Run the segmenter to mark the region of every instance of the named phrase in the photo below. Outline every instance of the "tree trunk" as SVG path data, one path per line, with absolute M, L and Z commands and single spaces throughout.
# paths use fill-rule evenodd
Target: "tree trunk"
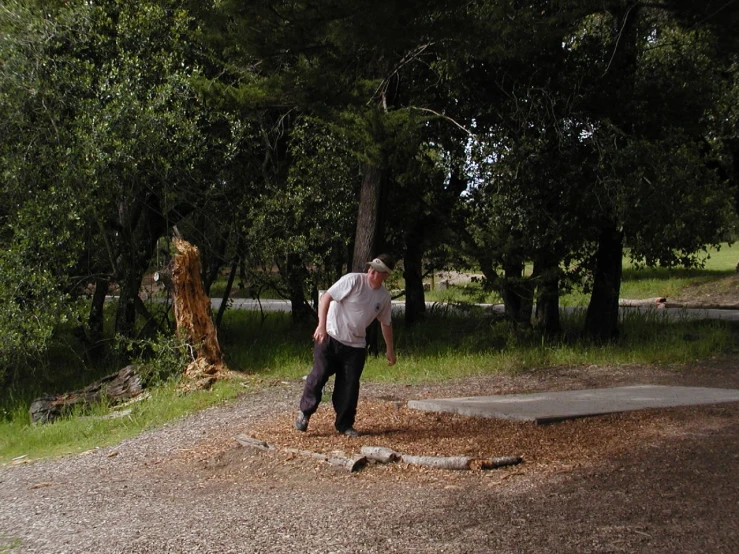
M 384 247 L 383 241 L 382 200 L 384 196 L 384 185 L 386 178 L 386 170 L 384 166 L 367 162 L 363 169 L 363 178 L 361 186 L 354 244 L 354 251 L 352 265 L 352 272 L 364 272 L 366 268 L 366 263 Z
M 423 284 L 423 266 L 422 261 L 424 250 L 423 246 L 425 226 L 423 222 L 418 222 L 406 237 L 406 251 L 404 259 L 405 298 L 405 326 L 411 326 L 421 319 L 426 312 L 425 295 Z
M 525 268 L 523 261 L 507 259 L 503 265 L 505 276 L 501 285 L 501 294 L 503 298 L 506 313 L 518 327 L 531 327 L 531 316 L 533 308 L 533 286 L 531 282 L 524 279 L 523 273 Z
M 304 285 L 309 280 L 309 274 L 302 262 L 299 255 L 292 253 L 287 255 L 286 274 L 286 279 L 288 286 L 291 304 L 291 312 L 293 322 L 299 322 L 306 321 L 314 317 L 313 312 L 305 297 Z
M 383 232 L 382 205 L 386 176 L 386 170 L 384 166 L 367 162 L 364 166 L 364 174 L 361 186 L 353 255 L 352 272 L 366 272 L 366 263 L 384 247 L 382 240 Z M 366 334 L 366 340 L 369 353 L 375 356 L 379 354 L 378 338 L 379 332 L 378 324 L 376 320 L 368 328 Z
M 232 262 L 228 280 L 224 292 L 216 319 L 216 328 L 220 328 L 221 322 L 228 304 L 228 299 L 229 299 L 237 271 L 239 262 L 239 258 L 235 258 Z
M 602 231 L 600 236 L 596 258 L 596 266 L 594 272 L 593 290 L 587 311 L 584 330 L 586 335 L 597 340 L 611 340 L 618 336 L 619 297 L 622 272 L 623 240 L 622 233 L 611 227 Z
M 226 235 L 219 235 L 216 244 L 216 248 L 210 252 L 207 258 L 207 263 L 204 268 L 203 275 L 203 285 L 206 295 L 210 296 L 211 287 L 217 279 L 225 257 L 229 237 Z
M 557 335 L 561 332 L 561 328 L 559 306 L 559 270 L 556 261 L 550 261 L 539 261 L 534 264 L 534 268 L 533 275 L 539 278 L 539 285 L 537 290 L 537 294 L 535 318 L 535 327 L 543 332 L 546 336 L 553 336 Z
M 89 342 L 94 346 L 99 344 L 103 337 L 104 313 L 104 305 L 110 284 L 108 279 L 97 278 L 95 282 L 95 288 L 91 303 L 90 312 L 88 318 L 88 335 Z
M 158 240 L 165 232 L 165 221 L 161 214 L 158 199 L 153 195 L 149 195 L 136 205 L 122 208 L 122 220 L 118 237 L 119 255 L 116 261 L 116 276 L 119 286 L 119 302 L 116 317 L 116 333 L 128 337 L 133 337 L 135 333 L 136 301 L 144 274 L 148 268 L 155 251 Z

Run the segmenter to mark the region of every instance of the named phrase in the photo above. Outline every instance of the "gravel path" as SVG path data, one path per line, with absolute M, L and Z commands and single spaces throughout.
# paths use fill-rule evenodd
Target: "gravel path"
M 671 410 L 562 426 L 540 427 L 536 433 L 558 437 L 567 457 L 550 457 L 499 470 L 458 472 L 373 466 L 351 474 L 315 460 L 278 451 L 263 453 L 238 446 L 233 437 L 259 429 L 262 434 L 290 422 L 303 384 L 281 383 L 244 396 L 232 405 L 213 408 L 109 448 L 75 456 L 0 467 L 0 553 L 164 553 L 309 553 L 638 552 L 661 553 L 694 552 L 735 553 L 739 544 L 739 403 Z M 506 393 L 645 383 L 739 388 L 735 359 L 679 371 L 638 367 L 560 369 L 419 386 L 363 385 L 361 405 L 434 396 Z M 273 433 L 286 447 L 292 439 L 316 441 L 322 433 L 319 423 L 313 434 Z M 605 432 L 619 448 L 599 448 L 594 438 Z M 348 439 L 325 435 L 326 445 L 353 448 Z M 492 425 L 479 433 L 493 435 L 521 431 Z M 357 428 L 371 428 L 372 421 L 360 421 Z M 384 440 L 380 431 L 366 440 Z

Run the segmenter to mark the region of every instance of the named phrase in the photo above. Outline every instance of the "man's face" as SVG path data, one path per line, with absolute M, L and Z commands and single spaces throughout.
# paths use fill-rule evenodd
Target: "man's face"
M 367 272 L 371 288 L 376 289 L 380 287 L 389 276 L 389 273 L 377 272 L 374 268 L 370 267 Z

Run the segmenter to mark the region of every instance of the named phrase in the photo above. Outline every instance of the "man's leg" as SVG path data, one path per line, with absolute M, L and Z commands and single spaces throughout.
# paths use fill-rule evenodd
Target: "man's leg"
M 304 388 L 303 394 L 300 401 L 300 411 L 309 418 L 317 409 L 321 401 L 323 389 L 329 378 L 335 372 L 332 361 L 332 341 L 335 340 L 329 337 L 322 343 L 314 342 L 314 361 L 312 371 L 307 377 Z
M 365 364 L 366 352 L 365 348 L 354 348 L 339 344 L 341 364 L 337 370 L 332 400 L 336 415 L 335 427 L 341 433 L 353 427 L 355 420 L 360 388 L 360 378 Z

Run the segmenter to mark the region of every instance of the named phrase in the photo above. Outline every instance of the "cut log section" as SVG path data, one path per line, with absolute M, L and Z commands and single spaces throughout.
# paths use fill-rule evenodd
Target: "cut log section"
M 334 467 L 352 472 L 357 471 L 366 465 L 368 459 L 363 455 L 351 457 L 342 452 L 333 452 L 329 454 L 325 454 L 292 448 L 285 448 L 280 451 L 318 460 L 325 462 Z M 277 448 L 273 445 L 245 434 L 240 434 L 235 439 L 241 446 L 264 451 L 269 450 L 276 450 Z
M 375 446 L 363 446 L 361 449 L 361 453 L 370 461 L 384 464 L 396 461 L 402 456 L 390 448 Z

